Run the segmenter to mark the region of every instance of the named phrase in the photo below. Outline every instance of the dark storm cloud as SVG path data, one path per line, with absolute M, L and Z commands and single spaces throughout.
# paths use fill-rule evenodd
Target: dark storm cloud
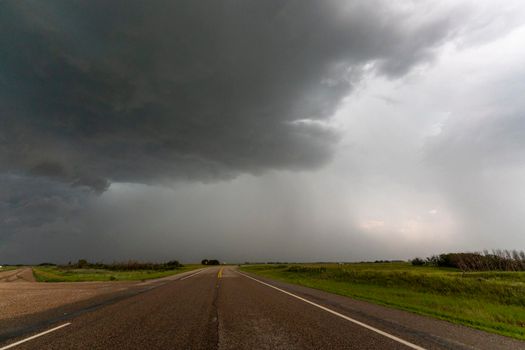
M 173 179 L 211 180 L 232 177 L 242 172 L 259 173 L 268 169 L 300 169 L 317 167 L 329 159 L 339 135 L 324 122 L 367 70 L 393 77 L 403 75 L 415 65 L 432 58 L 433 51 L 454 29 L 454 20 L 460 13 L 443 13 L 421 19 L 414 13 L 390 8 L 389 2 L 279 1 L 17 1 L 0 2 L 0 171 L 48 179 L 103 191 L 114 181 L 153 183 Z
M 0 175 L 0 224 L 3 234 L 0 241 L 8 236 L 16 234 L 21 230 L 28 229 L 39 228 L 49 222 L 65 220 L 78 213 L 82 207 L 86 196 L 86 189 L 71 189 L 68 185 L 48 179 L 36 179 L 32 177 L 24 176 Z

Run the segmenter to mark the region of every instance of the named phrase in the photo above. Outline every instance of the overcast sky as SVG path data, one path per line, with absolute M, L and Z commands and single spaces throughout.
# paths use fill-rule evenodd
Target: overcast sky
M 197 261 L 205 257 L 231 261 L 349 261 L 410 258 L 451 251 L 471 251 L 497 248 L 525 250 L 525 4 L 521 1 L 247 1 L 70 1 L 4 0 L 0 2 L 0 263 L 65 262 L 82 258 L 108 262 L 128 259 Z

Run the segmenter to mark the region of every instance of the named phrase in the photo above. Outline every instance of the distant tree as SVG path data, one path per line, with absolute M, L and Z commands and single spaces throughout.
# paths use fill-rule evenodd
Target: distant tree
M 455 255 L 456 254 L 448 253 L 446 254 L 440 254 L 438 260 L 438 266 L 441 267 L 457 267 L 454 261 Z
M 203 259 L 201 262 L 202 265 L 208 265 L 209 263 L 208 259 Z
M 77 263 L 77 267 L 79 268 L 83 268 L 88 266 L 88 264 L 87 260 L 83 259 L 79 259 Z
M 215 259 L 210 260 L 208 261 L 208 265 L 220 265 L 220 264 L 219 260 Z
M 421 266 L 425 265 L 425 261 L 422 259 L 418 257 L 417 257 L 412 260 L 411 259 L 411 264 L 415 266 Z
M 170 268 L 174 268 L 183 267 L 183 265 L 177 260 L 171 260 L 166 263 L 166 266 Z

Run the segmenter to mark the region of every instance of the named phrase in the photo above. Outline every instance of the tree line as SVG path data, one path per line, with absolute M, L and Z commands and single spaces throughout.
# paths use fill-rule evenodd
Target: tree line
M 514 250 L 498 250 L 487 251 L 486 249 L 482 252 L 448 253 L 428 257 L 424 259 L 418 257 L 411 260 L 412 265 L 417 266 L 431 266 L 456 268 L 465 271 L 525 271 L 525 252 Z
M 201 262 L 202 265 L 220 265 L 220 261 L 216 259 L 203 259 Z
M 108 264 L 98 262 L 94 263 L 89 262 L 85 259 L 80 259 L 75 263 L 70 262 L 66 265 L 59 266 L 60 268 L 81 269 L 87 268 L 92 269 L 102 269 L 120 271 L 147 270 L 157 270 L 159 271 L 175 269 L 185 266 L 177 260 L 172 260 L 162 263 L 143 262 L 132 260 L 125 262 L 115 262 Z

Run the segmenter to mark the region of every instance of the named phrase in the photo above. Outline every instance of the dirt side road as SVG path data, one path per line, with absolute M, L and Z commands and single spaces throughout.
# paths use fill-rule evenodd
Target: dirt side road
M 0 272 L 0 283 L 5 282 L 35 282 L 35 279 L 31 268 L 22 268 L 20 269 L 4 271 Z

